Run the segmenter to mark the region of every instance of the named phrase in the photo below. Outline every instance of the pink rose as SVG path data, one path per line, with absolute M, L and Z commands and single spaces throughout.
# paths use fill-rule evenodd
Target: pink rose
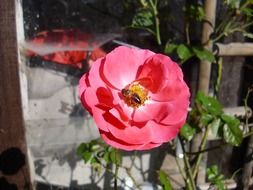
M 168 142 L 176 136 L 186 119 L 190 93 L 188 88 L 183 79 L 183 74 L 179 66 L 168 57 L 161 54 L 156 54 L 148 50 L 134 49 L 122 46 L 120 46 L 105 56 L 94 62 L 89 72 L 82 76 L 79 83 L 79 95 L 84 106 L 93 117 L 101 135 L 105 142 L 114 147 L 126 150 L 142 150 L 149 149 L 160 146 L 163 142 Z

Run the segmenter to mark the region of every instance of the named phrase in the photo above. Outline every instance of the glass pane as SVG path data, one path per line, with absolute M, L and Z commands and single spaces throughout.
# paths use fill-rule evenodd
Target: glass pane
M 109 1 L 103 0 L 77 0 L 73 1 L 67 0 L 22 0 L 23 9 L 25 38 L 25 43 L 23 44 L 25 60 L 23 64 L 25 73 L 23 85 L 27 89 L 23 99 L 25 103 L 24 109 L 27 131 L 27 140 L 35 165 L 35 178 L 37 182 L 37 189 L 68 189 L 72 187 L 83 189 L 102 189 L 111 185 L 112 176 L 108 174 L 103 177 L 99 176 L 95 175 L 95 171 L 91 169 L 89 165 L 84 165 L 83 161 L 76 156 L 76 148 L 82 142 L 88 142 L 99 137 L 98 131 L 91 117 L 81 104 L 78 95 L 78 81 L 83 74 L 88 71 L 93 62 L 97 59 L 103 56 L 114 48 L 122 44 L 132 46 L 126 42 L 138 43 L 140 40 L 138 36 L 123 33 L 123 28 L 129 24 L 130 14 L 124 5 L 124 1 L 116 0 Z M 141 165 L 142 177 L 138 171 L 138 175 L 137 179 L 143 180 L 149 165 L 150 154 L 145 152 L 138 155 L 137 165 Z M 131 161 L 131 157 L 127 156 L 124 159 L 128 165 Z M 142 33 L 145 39 L 147 37 L 146 32 Z M 125 183 L 128 183 L 127 178 Z

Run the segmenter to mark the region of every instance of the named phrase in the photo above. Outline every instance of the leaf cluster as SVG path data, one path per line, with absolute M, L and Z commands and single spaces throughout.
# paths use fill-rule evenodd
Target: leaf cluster
M 240 121 L 235 117 L 224 113 L 222 105 L 220 104 L 218 100 L 212 97 L 204 95 L 202 92 L 199 92 L 196 97 L 195 103 L 189 115 L 189 123 L 185 124 L 181 129 L 180 134 L 185 140 L 190 141 L 197 132 L 201 132 L 203 128 L 209 127 L 211 130 L 213 136 L 222 138 L 225 142 L 234 146 L 239 146 L 241 143 L 243 138 L 243 134 L 240 128 Z
M 186 62 L 188 60 L 193 57 L 197 57 L 200 60 L 205 60 L 210 62 L 214 62 L 215 61 L 215 57 L 213 53 L 210 51 L 202 47 L 196 46 L 191 46 L 183 43 L 181 44 L 177 44 L 168 42 L 165 46 L 164 53 L 168 54 L 169 55 L 173 53 L 176 53 L 178 57 L 179 58 L 180 58 L 182 63 Z
M 217 189 L 221 190 L 225 190 L 227 189 L 224 182 L 225 178 L 224 175 L 220 174 L 219 175 L 218 167 L 215 165 L 208 168 L 207 169 L 207 178 L 210 183 L 211 183 L 211 187 L 212 185 L 216 187 L 217 187 Z
M 82 158 L 85 163 L 88 164 L 88 163 L 99 173 L 104 165 L 105 164 L 113 164 L 120 165 L 122 162 L 122 157 L 119 151 L 118 150 L 113 148 L 98 140 L 94 140 L 88 143 L 81 143 L 77 149 L 77 155 Z

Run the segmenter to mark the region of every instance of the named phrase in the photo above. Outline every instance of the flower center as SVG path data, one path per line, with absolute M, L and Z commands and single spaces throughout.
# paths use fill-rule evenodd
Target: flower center
M 145 102 L 148 98 L 148 91 L 138 83 L 136 82 L 126 88 L 122 89 L 121 92 L 122 95 L 124 100 L 127 105 L 133 107 L 133 108 L 137 108 L 144 104 Z

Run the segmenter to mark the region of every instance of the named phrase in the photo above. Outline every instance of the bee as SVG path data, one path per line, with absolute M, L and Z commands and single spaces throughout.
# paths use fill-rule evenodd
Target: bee
M 130 91 L 132 90 L 126 89 L 122 89 L 121 92 L 123 96 L 125 99 L 131 101 L 129 102 L 137 105 L 140 105 L 142 103 L 141 99 L 137 93 Z

